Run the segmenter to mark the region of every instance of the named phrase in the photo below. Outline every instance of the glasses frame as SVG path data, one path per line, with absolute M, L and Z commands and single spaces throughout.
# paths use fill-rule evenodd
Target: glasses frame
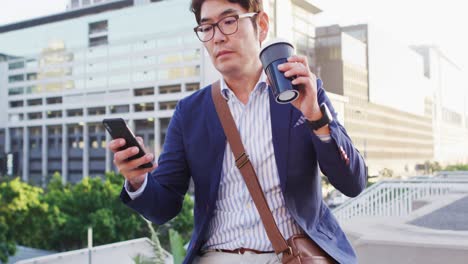
M 199 25 L 193 29 L 196 34 L 198 38 L 201 42 L 207 42 L 213 39 L 215 32 L 215 27 L 217 27 L 222 34 L 226 35 L 230 35 L 234 34 L 238 31 L 239 19 L 244 18 L 251 18 L 260 13 L 257 12 L 252 12 L 248 13 L 231 15 L 226 16 L 218 20 L 217 22 L 213 23 L 207 23 Z M 221 22 L 227 18 L 235 18 L 236 20 L 236 28 L 234 32 L 228 34 L 224 33 L 219 24 Z M 202 40 L 200 36 L 198 34 L 199 30 L 198 29 L 203 26 L 207 26 L 208 25 L 212 26 L 212 33 L 210 38 L 206 40 Z

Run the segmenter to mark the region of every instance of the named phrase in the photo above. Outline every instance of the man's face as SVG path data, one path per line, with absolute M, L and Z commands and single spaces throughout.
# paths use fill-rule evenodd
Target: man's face
M 212 39 L 204 44 L 216 69 L 224 75 L 229 75 L 233 73 L 240 73 L 258 66 L 258 56 L 260 47 L 260 43 L 258 35 L 254 28 L 251 18 L 242 18 L 238 20 L 238 28 L 237 32 L 231 35 L 224 35 L 216 26 L 214 30 L 215 32 Z M 231 3 L 226 0 L 208 0 L 203 3 L 201 10 L 201 20 L 200 24 L 209 23 L 215 23 L 227 16 L 246 13 L 248 12 L 237 3 Z

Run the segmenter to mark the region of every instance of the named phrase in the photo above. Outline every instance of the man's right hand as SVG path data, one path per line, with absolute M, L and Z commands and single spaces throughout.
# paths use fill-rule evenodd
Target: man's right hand
M 154 155 L 148 152 L 148 148 L 144 147 L 143 140 L 141 137 L 135 137 L 139 143 L 144 148 L 147 154 L 140 158 L 129 161 L 128 158 L 133 156 L 138 153 L 138 147 L 130 147 L 123 150 L 118 149 L 125 145 L 125 139 L 120 138 L 110 141 L 109 148 L 114 154 L 114 158 L 113 162 L 118 169 L 121 174 L 126 178 L 132 188 L 132 192 L 138 190 L 144 182 L 147 174 L 159 166 L 155 162 L 153 168 L 138 168 L 139 166 L 154 160 Z

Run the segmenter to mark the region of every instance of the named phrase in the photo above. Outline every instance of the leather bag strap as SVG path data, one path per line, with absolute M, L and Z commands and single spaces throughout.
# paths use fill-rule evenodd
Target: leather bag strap
M 279 254 L 285 252 L 292 253 L 291 250 L 286 241 L 280 232 L 276 224 L 261 187 L 254 169 L 245 150 L 238 130 L 225 98 L 221 95 L 220 82 L 218 79 L 211 87 L 212 97 L 218 116 L 220 120 L 226 136 L 235 158 L 236 167 L 240 170 L 250 194 L 258 211 L 266 231 L 268 237 L 271 242 L 276 254 Z

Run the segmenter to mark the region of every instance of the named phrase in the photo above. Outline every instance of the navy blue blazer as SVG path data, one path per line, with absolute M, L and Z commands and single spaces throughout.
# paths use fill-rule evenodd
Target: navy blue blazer
M 273 142 L 281 188 L 288 210 L 299 225 L 319 246 L 340 263 L 357 263 L 356 255 L 341 228 L 322 198 L 319 168 L 328 178 L 331 184 L 347 196 L 356 196 L 365 188 L 367 179 L 365 163 L 362 157 L 354 147 L 344 128 L 336 119 L 336 113 L 322 86 L 322 81 L 317 80 L 319 104 L 325 102 L 335 118 L 330 124 L 332 142 L 324 143 L 304 124 L 295 126 L 302 113 L 290 104 L 279 104 L 275 102 L 270 90 L 271 119 Z M 206 241 L 207 228 L 213 213 L 217 197 L 226 142 L 226 138 L 211 97 L 211 86 L 208 86 L 179 101 L 168 128 L 163 150 L 158 160 L 159 166 L 149 175 L 147 185 L 141 196 L 132 201 L 124 189 L 120 195 L 124 203 L 155 223 L 162 224 L 175 217 L 181 210 L 183 199 L 192 177 L 195 186 L 194 227 L 186 258 L 183 263 L 191 263 L 199 250 Z M 339 152 L 339 145 L 344 149 L 350 161 L 347 165 Z

